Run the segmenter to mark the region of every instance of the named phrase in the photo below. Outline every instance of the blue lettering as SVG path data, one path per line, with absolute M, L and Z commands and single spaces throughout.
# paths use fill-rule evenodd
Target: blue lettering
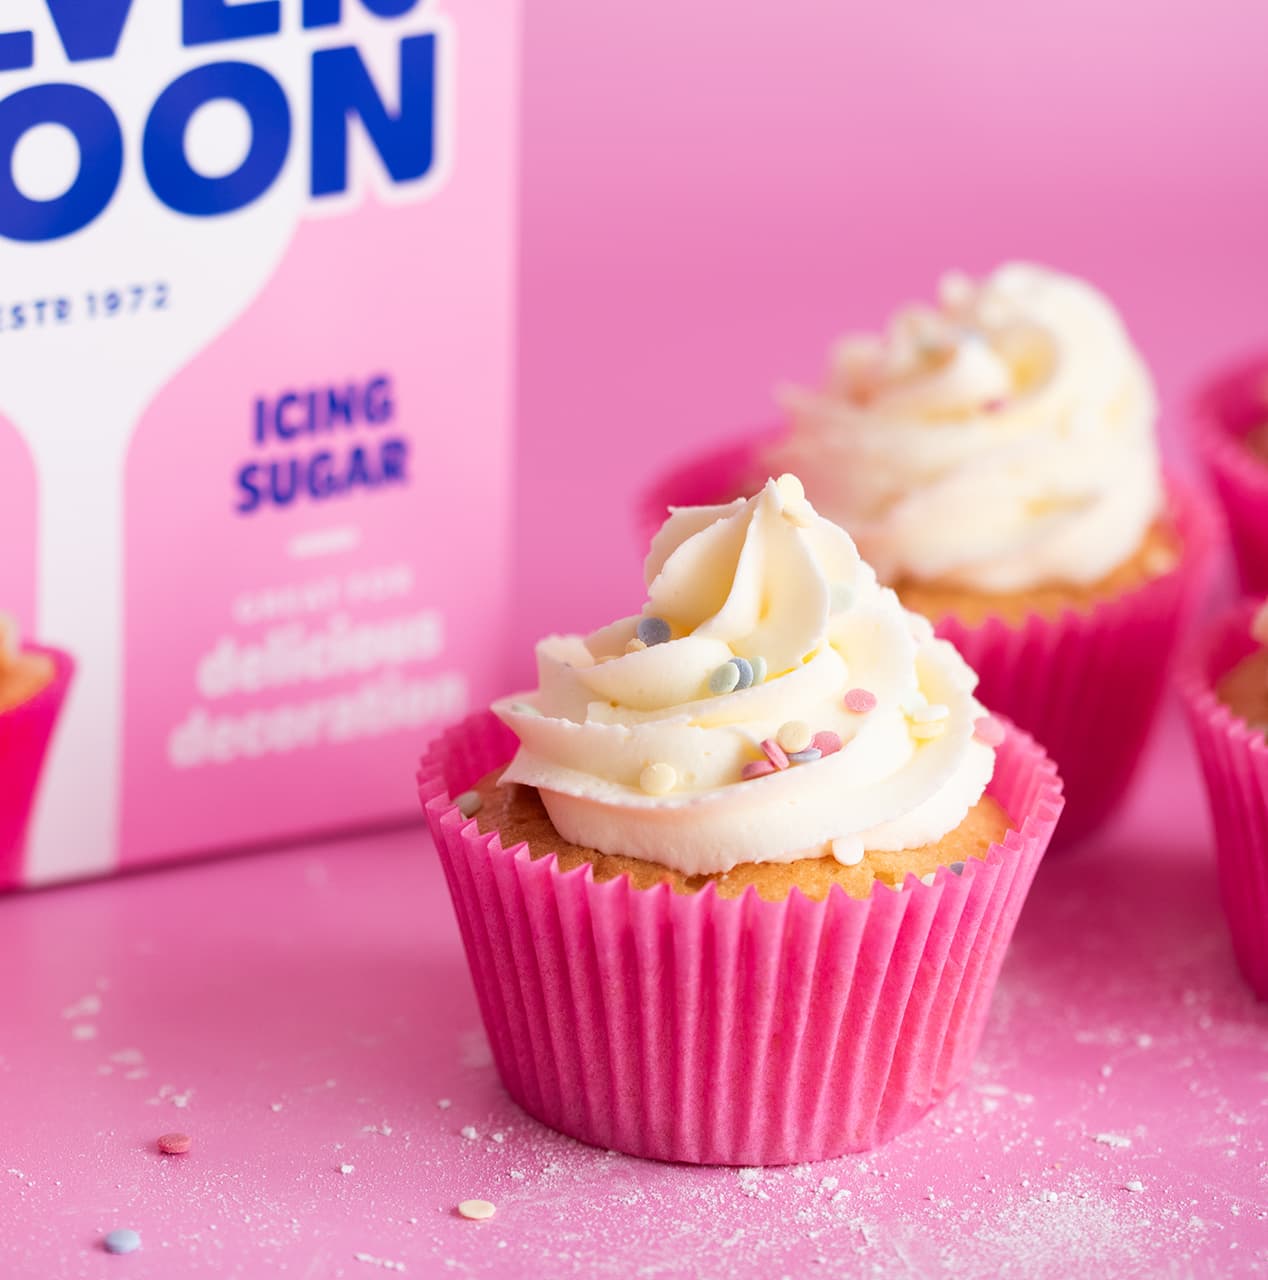
M 117 188 L 123 165 L 123 140 L 119 124 L 107 103 L 87 88 L 66 84 L 48 84 L 23 89 L 0 102 L 0 237 L 27 242 L 49 241 L 71 235 L 91 223 L 108 206 Z M 80 156 L 79 172 L 67 192 L 50 200 L 29 200 L 14 182 L 12 161 L 15 146 L 29 129 L 45 123 L 61 124 L 75 136 Z
M 183 15 L 182 40 L 186 47 L 276 34 L 281 30 L 280 0 L 250 0 L 246 3 L 231 4 L 224 0 L 183 0 L 182 7 Z
M 133 0 L 47 0 L 47 6 L 68 59 L 73 62 L 110 58 L 116 52 Z
M 306 29 L 339 24 L 342 20 L 342 0 L 304 0 L 302 23 Z M 390 18 L 402 16 L 416 7 L 418 0 L 360 0 L 364 7 L 375 16 Z
M 240 469 L 237 479 L 239 487 L 242 491 L 242 496 L 234 509 L 241 514 L 248 514 L 254 511 L 260 504 L 261 496 L 256 479 L 259 469 L 257 463 L 248 463 Z
M 34 66 L 34 41 L 31 31 L 20 31 L 8 33 L 0 33 L 0 71 L 23 69 Z
M 392 180 L 397 183 L 420 178 L 429 171 L 433 160 L 436 64 L 436 38 L 433 33 L 403 39 L 400 49 L 400 112 L 393 116 L 387 111 L 357 49 L 350 46 L 314 52 L 312 63 L 311 162 L 311 190 L 314 197 L 343 193 L 348 187 L 348 119 L 355 114 L 362 122 Z
M 173 82 L 158 98 L 145 125 L 142 150 L 145 172 L 158 199 L 177 212 L 196 217 L 214 216 L 242 208 L 261 196 L 273 183 L 285 162 L 291 135 L 291 116 L 285 92 L 273 77 L 261 68 L 241 62 L 219 62 L 191 70 Z M 238 102 L 251 118 L 252 138 L 247 156 L 232 174 L 208 178 L 194 171 L 184 152 L 184 136 L 190 117 L 205 103 L 222 98 Z

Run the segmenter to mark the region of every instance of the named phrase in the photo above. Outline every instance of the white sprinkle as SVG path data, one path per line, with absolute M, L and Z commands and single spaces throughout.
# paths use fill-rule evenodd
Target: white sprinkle
M 855 835 L 836 838 L 832 841 L 831 848 L 832 855 L 837 862 L 844 866 L 854 866 L 862 861 L 865 853 L 864 845 L 862 839 Z
M 910 719 L 916 724 L 927 724 L 939 722 L 949 717 L 949 707 L 942 704 L 931 704 L 915 708 L 910 712 Z
M 1129 1148 L 1132 1144 L 1130 1138 L 1120 1135 L 1106 1132 L 1095 1135 L 1094 1142 L 1116 1148 Z
M 465 1140 L 474 1141 L 478 1139 L 479 1133 L 472 1124 L 461 1127 L 460 1134 Z
M 452 1105 L 452 1100 L 448 1098 L 442 1098 L 437 1100 L 436 1106 L 442 1110 L 449 1109 Z
M 87 1023 L 73 1025 L 70 1032 L 73 1039 L 82 1041 L 94 1039 L 97 1035 L 97 1029 L 95 1025 Z
M 1046 1190 L 1041 1193 L 1041 1200 L 1048 1203 L 1055 1203 L 1058 1199 L 1058 1193 L 1054 1190 Z
M 406 1268 L 403 1262 L 380 1258 L 365 1252 L 357 1252 L 353 1256 L 356 1261 L 378 1267 L 385 1270 L 400 1272 L 405 1272 Z
M 640 775 L 640 787 L 648 794 L 658 796 L 668 794 L 674 787 L 677 781 L 677 771 L 666 762 L 654 762 L 643 769 Z
M 83 997 L 75 1003 L 63 1010 L 62 1017 L 67 1020 L 84 1017 L 92 1017 L 97 1015 L 101 1012 L 102 1004 L 100 997 L 91 993 Z
M 504 1132 L 498 1131 L 491 1134 L 491 1139 L 493 1142 L 501 1144 L 505 1141 L 506 1135 Z
M 792 502 L 800 502 L 805 500 L 805 493 L 804 486 L 798 477 L 791 473 L 783 473 L 776 481 L 776 487 L 785 504 Z
M 344 1163 L 339 1166 L 339 1172 L 343 1175 L 347 1176 L 353 1173 L 355 1169 L 355 1165 L 348 1163 Z
M 1146 1189 L 1142 1181 L 1137 1180 L 1133 1180 L 1124 1184 L 1124 1189 L 1130 1192 L 1137 1193 L 1142 1192 Z
M 469 1199 L 459 1203 L 458 1211 L 461 1216 L 470 1220 L 481 1221 L 487 1220 L 493 1217 L 496 1211 L 495 1205 L 491 1202 L 481 1199 Z
M 461 793 L 454 801 L 462 817 L 468 819 L 478 813 L 482 807 L 483 801 L 478 792 L 472 790 Z
M 283 1102 L 274 1102 L 270 1104 L 272 1112 L 280 1112 L 283 1108 Z
M 510 1171 L 509 1175 L 512 1179 L 519 1180 L 523 1180 L 526 1176 L 523 1170 L 514 1169 Z

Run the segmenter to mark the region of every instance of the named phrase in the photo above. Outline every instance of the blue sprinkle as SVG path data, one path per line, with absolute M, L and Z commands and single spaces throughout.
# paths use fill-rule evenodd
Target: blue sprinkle
M 767 672 L 767 664 L 765 658 L 759 655 L 749 660 L 753 671 L 753 685 L 759 685 L 765 682 Z
M 742 657 L 730 658 L 730 663 L 736 667 L 739 673 L 739 680 L 735 688 L 742 689 L 748 689 L 754 682 L 754 670 L 748 660 Z
M 672 633 L 669 624 L 662 619 L 655 617 L 644 617 L 638 622 L 636 632 L 638 639 L 650 647 L 670 641 Z
M 116 1229 L 107 1233 L 103 1239 L 103 1246 L 106 1251 L 113 1254 L 128 1254 L 140 1248 L 142 1239 L 134 1229 Z
M 792 763 L 805 763 L 814 761 L 820 759 L 822 754 L 821 749 L 814 747 L 809 747 L 801 751 L 793 753 L 789 753 L 787 758 Z
M 965 863 L 962 861 L 957 861 L 949 864 L 949 870 L 957 875 L 961 875 L 965 868 Z
M 715 670 L 710 676 L 709 685 L 711 692 L 720 695 L 728 693 L 735 689 L 739 683 L 740 675 L 739 670 L 732 662 L 728 661 Z

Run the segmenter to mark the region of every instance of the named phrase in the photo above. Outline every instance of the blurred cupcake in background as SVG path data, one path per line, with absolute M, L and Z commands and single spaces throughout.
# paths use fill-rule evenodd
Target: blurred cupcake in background
M 977 678 L 952 647 L 880 585 L 844 532 L 816 514 L 797 479 L 787 475 L 724 507 L 678 510 L 654 539 L 646 564 L 647 600 L 640 612 L 588 635 L 550 636 L 537 646 L 538 685 L 451 729 L 421 761 L 419 790 L 448 880 L 494 1055 L 507 1090 L 528 1112 L 561 1131 L 600 1146 L 667 1160 L 737 1164 L 794 1162 L 868 1148 L 907 1128 L 964 1077 L 976 1048 L 1006 946 L 1062 805 L 1054 766 L 1028 736 L 989 716 L 973 694 Z
M 1155 432 L 1157 405 L 1151 378 L 1112 306 L 1088 284 L 1036 266 L 1012 263 L 977 282 L 957 273 L 942 280 L 938 303 L 900 309 L 884 334 L 847 338 L 837 345 L 824 388 L 784 393 L 789 424 L 743 450 L 690 462 L 657 485 L 645 504 L 644 525 L 677 503 L 715 499 L 762 476 L 792 469 L 805 476 L 809 499 L 828 517 L 846 528 L 881 578 L 953 643 L 980 675 L 982 699 L 1033 733 L 1056 759 L 1067 784 L 1067 808 L 1060 839 L 1066 844 L 1096 827 L 1125 791 L 1152 723 L 1174 647 L 1195 596 L 1211 541 L 1212 519 L 1192 486 L 1161 471 Z
M 1268 604 L 1252 599 L 1242 603 L 1218 619 L 1195 644 L 1181 668 L 1180 683 L 1202 766 L 1214 828 L 1216 859 L 1222 905 L 1231 930 L 1236 957 L 1243 974 L 1260 999 L 1268 1000 Z
M 71 678 L 73 663 L 68 654 L 54 649 L 21 643 L 16 620 L 0 613 L 0 890 L 22 883 L 22 863 L 27 828 L 47 750 Z
M 1268 592 L 1268 354 L 1245 360 L 1216 376 L 1197 394 L 1190 419 L 1194 443 L 1210 475 L 1224 513 L 1243 590 L 1257 594 Z

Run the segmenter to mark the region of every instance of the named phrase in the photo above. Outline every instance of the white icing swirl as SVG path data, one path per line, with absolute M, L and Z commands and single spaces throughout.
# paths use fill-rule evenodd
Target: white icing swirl
M 826 389 L 788 393 L 792 432 L 763 459 L 763 467 L 797 470 L 824 514 L 846 527 L 885 583 L 910 579 L 991 592 L 1096 582 L 1132 556 L 1163 505 L 1155 435 L 1156 401 L 1151 378 L 1110 303 L 1087 283 L 1034 266 L 1012 263 L 977 284 L 958 274 L 943 278 L 938 308 L 911 306 L 896 313 L 884 337 L 850 337 L 839 343 Z
M 977 678 L 949 643 L 935 639 L 927 621 L 903 609 L 892 591 L 881 587 L 845 532 L 816 514 L 793 477 L 768 482 L 756 497 L 717 507 L 675 509 L 652 543 L 645 569 L 649 597 L 642 616 L 623 619 L 589 636 L 550 636 L 537 646 L 539 689 L 497 702 L 493 709 L 520 737 L 521 747 L 501 780 L 536 786 L 558 832 L 573 844 L 661 863 L 689 875 L 721 872 L 743 862 L 778 862 L 828 854 L 836 838 L 871 849 L 904 849 L 935 841 L 958 825 L 982 794 L 993 770 L 994 751 L 973 736 L 982 709 L 972 695 Z M 742 781 L 744 766 L 765 760 L 762 744 L 794 720 L 840 737 L 841 750 Z M 731 692 L 711 693 L 710 678 L 733 658 L 765 659 L 766 680 Z M 670 640 L 639 649 L 637 626 L 650 617 L 669 624 Z M 875 695 L 875 709 L 860 714 L 846 709 L 844 695 L 859 687 Z

